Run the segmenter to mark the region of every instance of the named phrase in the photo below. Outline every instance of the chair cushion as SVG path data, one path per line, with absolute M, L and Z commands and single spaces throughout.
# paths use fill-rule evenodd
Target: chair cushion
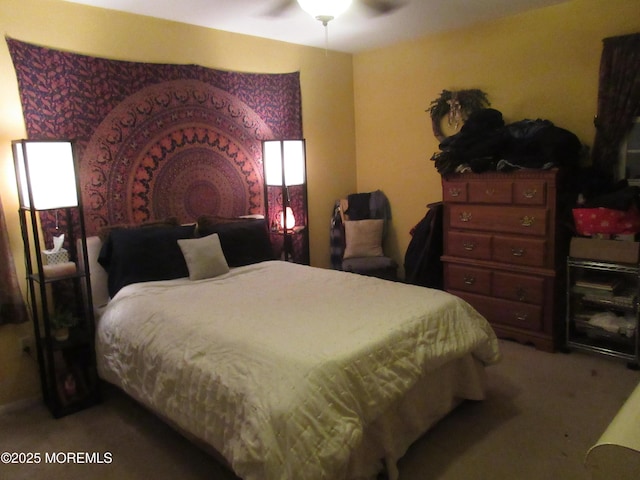
M 397 281 L 397 263 L 392 259 L 388 257 L 361 257 L 348 259 L 343 262 L 343 270 L 351 273 L 375 277 L 388 280 Z
M 397 269 L 397 263 L 392 258 L 381 256 L 378 257 L 356 257 L 347 259 L 343 261 L 342 266 L 343 270 L 352 272 L 363 273 L 375 270 L 392 269 Z

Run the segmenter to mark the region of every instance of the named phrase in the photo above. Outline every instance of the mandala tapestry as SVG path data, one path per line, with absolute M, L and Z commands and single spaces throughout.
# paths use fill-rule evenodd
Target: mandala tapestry
M 17 75 L 28 139 L 73 139 L 76 143 L 87 234 L 94 235 L 101 226 L 126 223 L 133 224 L 176 216 L 181 223 L 194 221 L 201 213 L 225 216 L 264 213 L 264 195 L 261 140 L 279 138 L 302 138 L 300 82 L 298 72 L 283 74 L 258 74 L 221 71 L 194 65 L 151 64 L 104 59 L 46 48 L 11 39 L 6 39 Z M 54 220 L 43 215 L 43 228 Z

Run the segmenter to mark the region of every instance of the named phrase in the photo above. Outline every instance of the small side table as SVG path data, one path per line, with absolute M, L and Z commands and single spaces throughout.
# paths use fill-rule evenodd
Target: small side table
M 309 258 L 308 239 L 308 229 L 304 226 L 297 226 L 292 229 L 285 231 L 281 229 L 270 230 L 271 241 L 274 247 L 274 252 L 281 260 L 308 265 L 310 262 Z

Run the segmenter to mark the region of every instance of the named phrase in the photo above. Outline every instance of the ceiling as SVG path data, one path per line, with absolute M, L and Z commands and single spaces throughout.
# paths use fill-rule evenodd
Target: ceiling
M 298 44 L 351 53 L 356 53 L 435 33 L 456 29 L 480 22 L 508 16 L 543 7 L 563 3 L 569 0 L 386 0 L 401 6 L 384 15 L 377 14 L 358 0 L 354 0 L 348 11 L 329 23 L 326 38 L 324 28 L 320 22 L 312 18 L 295 4 L 282 9 L 283 0 L 65 0 L 71 2 L 165 19 L 221 30 L 246 34 Z

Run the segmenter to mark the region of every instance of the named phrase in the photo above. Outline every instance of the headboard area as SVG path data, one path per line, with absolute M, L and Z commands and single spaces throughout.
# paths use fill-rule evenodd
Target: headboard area
M 233 268 L 274 259 L 274 255 L 265 218 L 243 218 L 225 219 L 203 215 L 196 224 L 179 225 L 170 223 L 139 226 L 110 228 L 101 235 L 87 237 L 86 241 L 93 307 L 98 317 L 108 302 L 121 288 L 134 283 L 185 278 L 200 280 L 216 276 Z M 79 239 L 77 251 L 81 252 L 82 244 Z M 211 240 L 214 233 L 216 240 Z
M 98 317 L 110 299 L 107 285 L 108 275 L 105 269 L 98 263 L 98 259 L 102 245 L 101 237 L 95 236 L 87 237 L 87 254 L 89 266 L 92 300 L 94 311 Z M 78 256 L 82 260 L 82 254 Z

